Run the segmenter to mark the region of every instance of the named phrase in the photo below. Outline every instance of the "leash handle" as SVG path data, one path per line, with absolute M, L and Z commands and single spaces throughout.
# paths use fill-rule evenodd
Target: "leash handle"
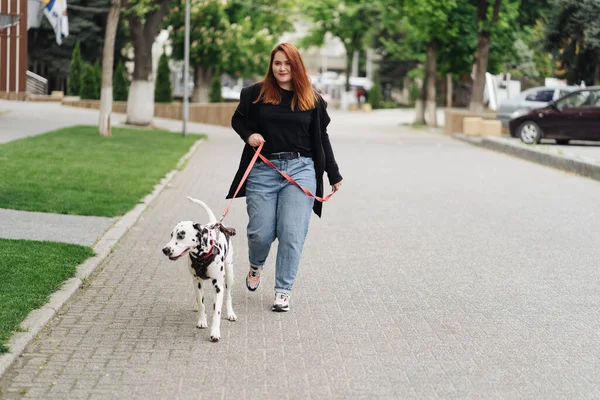
M 255 153 L 244 174 L 236 190 L 225 211 L 219 221 L 221 224 L 228 213 L 233 201 L 236 197 L 256 162 L 259 156 L 263 162 L 271 167 L 277 171 L 287 180 L 291 183 L 299 188 L 308 196 L 313 198 L 318 201 L 322 202 L 326 202 L 332 197 L 335 192 L 331 193 L 324 198 L 319 197 L 314 195 L 308 190 L 300 185 L 292 178 L 287 174 L 281 171 L 269 160 L 265 156 L 260 153 L 265 142 L 261 142 L 257 149 L 254 149 Z

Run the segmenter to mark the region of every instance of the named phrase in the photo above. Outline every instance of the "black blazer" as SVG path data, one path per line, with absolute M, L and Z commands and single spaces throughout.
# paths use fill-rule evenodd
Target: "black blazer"
M 330 122 L 330 118 L 326 110 L 328 104 L 318 95 L 318 103 L 313 111 L 312 120 L 310 127 L 312 144 L 312 157 L 314 162 L 316 175 L 316 196 L 323 197 L 323 176 L 326 171 L 331 186 L 342 181 L 326 128 Z M 257 121 L 258 115 L 258 104 L 253 104 L 260 92 L 261 84 L 256 83 L 243 89 L 240 96 L 240 102 L 232 118 L 232 127 L 246 144 L 243 149 L 238 169 L 226 198 L 232 198 L 255 152 L 247 143 L 249 136 L 254 133 L 259 133 Z M 313 206 L 313 210 L 317 216 L 321 217 L 322 203 L 315 200 Z M 245 197 L 245 182 L 237 196 L 238 197 Z

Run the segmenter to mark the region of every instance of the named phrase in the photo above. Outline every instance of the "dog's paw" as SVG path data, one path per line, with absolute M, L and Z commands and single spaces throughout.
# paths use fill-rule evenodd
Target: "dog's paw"
M 220 339 L 220 332 L 218 331 L 215 332 L 213 331 L 210 336 L 210 340 L 213 342 L 218 342 Z
M 228 320 L 231 321 L 236 321 L 237 319 L 237 318 L 236 314 L 232 312 L 233 313 L 230 313 L 227 317 Z
M 208 327 L 207 321 L 205 320 L 201 320 L 197 323 L 196 327 L 200 329 L 203 329 Z

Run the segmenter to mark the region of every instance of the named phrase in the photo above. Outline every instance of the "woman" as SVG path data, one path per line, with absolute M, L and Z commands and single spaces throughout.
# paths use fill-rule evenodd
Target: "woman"
M 319 197 L 323 197 L 323 175 L 326 171 L 333 191 L 339 190 L 342 181 L 326 129 L 330 119 L 326 111 L 326 103 L 312 88 L 305 66 L 297 49 L 291 44 L 281 43 L 272 50 L 267 74 L 263 80 L 242 90 L 239 104 L 232 118 L 232 126 L 246 144 L 243 151 L 239 168 L 226 198 L 232 198 L 254 154 L 254 148 L 264 142 L 262 153 L 279 169 L 289 175 L 302 186 Z M 279 242 L 276 260 L 275 298 L 273 311 L 288 311 L 290 294 L 295 280 L 312 210 L 321 217 L 322 203 L 313 199 L 283 178 L 277 171 L 259 160 L 254 166 L 238 195 L 245 196 L 249 220 L 247 231 L 250 267 L 246 280 L 247 288 L 252 292 L 260 286 L 261 273 L 272 243 L 277 238 Z

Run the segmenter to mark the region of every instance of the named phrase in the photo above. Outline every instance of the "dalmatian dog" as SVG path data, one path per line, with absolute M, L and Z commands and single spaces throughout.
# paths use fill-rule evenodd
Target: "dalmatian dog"
M 181 221 L 176 225 L 171 234 L 171 239 L 162 250 L 163 254 L 173 261 L 177 260 L 186 255 L 189 257 L 189 270 L 193 278 L 196 297 L 195 302 L 199 313 L 196 328 L 208 328 L 207 317 L 203 292 L 211 287 L 215 290 L 213 310 L 214 310 L 210 332 L 210 341 L 217 342 L 220 338 L 220 325 L 222 304 L 224 294 L 226 305 L 226 316 L 229 321 L 235 321 L 237 318 L 233 310 L 231 293 L 233 282 L 233 251 L 231 236 L 235 235 L 235 229 L 226 228 L 218 222 L 210 208 L 202 201 L 189 197 L 190 201 L 203 207 L 209 216 L 209 223 L 204 225 L 191 221 Z

